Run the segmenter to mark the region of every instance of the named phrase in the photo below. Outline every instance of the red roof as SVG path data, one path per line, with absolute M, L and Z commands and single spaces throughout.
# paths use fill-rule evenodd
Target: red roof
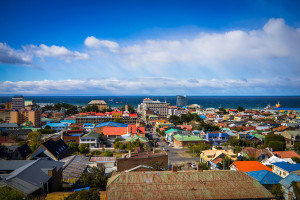
M 300 158 L 300 155 L 294 151 L 274 151 L 273 153 L 278 156 L 278 157 L 283 159 L 285 158 L 289 158 L 296 157 Z
M 144 134 L 145 132 L 145 127 L 138 127 L 137 129 L 136 125 L 128 125 L 128 131 L 131 133 L 136 134 L 138 129 L 139 132 L 140 133 Z
M 113 113 L 111 112 L 105 112 L 106 115 L 111 115 Z
M 272 172 L 272 169 L 264 165 L 257 161 L 236 161 L 231 165 L 235 165 L 237 167 L 238 171 L 249 172 L 253 171 L 266 170 Z
M 131 114 L 129 114 L 129 117 L 137 117 L 137 114 L 135 113 Z
M 181 128 L 183 129 L 187 129 L 185 130 L 191 131 L 192 130 L 192 126 L 190 125 L 182 125 Z
M 103 113 L 96 113 L 96 116 L 105 116 L 105 114 Z
M 222 163 L 223 158 L 218 158 L 212 161 L 214 164 Z
M 127 134 L 127 127 L 103 127 L 102 131 L 104 135 L 109 136 L 120 136 L 126 134 Z
M 79 113 L 79 115 L 88 115 L 85 113 Z
M 112 113 L 124 113 L 121 111 L 112 111 Z

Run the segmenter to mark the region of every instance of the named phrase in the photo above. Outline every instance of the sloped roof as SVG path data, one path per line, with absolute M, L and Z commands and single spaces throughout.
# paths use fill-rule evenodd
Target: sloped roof
M 292 186 L 292 182 L 300 182 L 300 176 L 297 175 L 293 173 L 290 173 L 289 175 L 280 181 L 280 184 L 286 188 L 290 188 Z
M 300 163 L 292 164 L 291 164 L 287 162 L 276 162 L 278 163 L 274 163 L 272 164 L 280 168 L 289 172 L 300 170 Z
M 179 141 L 206 141 L 206 140 L 201 138 L 201 137 L 195 135 L 185 136 L 187 135 L 175 134 L 177 135 L 172 136 Z
M 127 127 L 103 127 L 102 131 L 104 135 L 108 136 L 107 135 L 111 136 L 120 135 L 118 136 L 122 135 L 127 134 Z
M 245 153 L 250 157 L 252 156 L 256 158 L 260 156 L 261 154 L 265 154 L 269 156 L 269 157 L 273 156 L 271 152 L 267 149 L 258 149 L 251 147 L 248 147 L 244 148 L 241 152 L 241 153 Z
M 265 170 L 258 170 L 260 171 L 245 172 L 249 175 L 257 180 L 262 184 L 279 184 L 279 183 L 283 178 L 269 171 Z
M 90 162 L 115 162 L 116 161 L 116 157 L 91 157 L 90 160 Z
M 300 155 L 294 151 L 275 151 L 273 152 L 275 156 L 276 155 L 280 158 L 289 158 L 296 157 L 300 158 Z
M 51 154 L 53 154 L 57 159 L 67 148 L 68 150 L 68 147 L 62 139 L 60 139 L 56 141 L 55 141 L 51 139 L 47 140 L 46 142 L 42 143 L 43 146 L 51 152 Z
M 89 102 L 88 105 L 94 105 L 103 104 L 107 105 L 107 103 L 103 100 L 93 100 Z
M 248 172 L 254 171 L 265 170 L 272 172 L 272 169 L 264 165 L 257 161 L 236 161 L 231 165 L 235 165 L 239 171 Z
M 116 122 L 109 121 L 107 122 L 99 123 L 96 127 L 96 128 L 99 127 L 104 127 L 108 126 L 113 127 L 126 127 L 129 125 L 125 124 Z
M 108 199 L 120 199 L 118 200 L 126 199 L 139 200 L 143 199 L 145 200 L 156 199 L 160 200 L 167 199 L 260 199 L 264 198 L 269 199 L 274 198 L 272 194 L 267 190 L 256 180 L 242 172 L 234 171 L 212 171 L 206 170 L 202 172 L 192 171 L 181 171 L 177 172 L 163 171 L 133 172 L 124 172 L 110 178 L 107 185 L 108 189 Z
M 41 186 L 41 182 L 44 183 L 48 181 L 51 177 L 48 174 L 48 170 L 51 170 L 55 168 L 57 170 L 63 167 L 63 162 L 52 161 L 40 159 L 36 160 L 31 160 L 25 163 L 22 159 L 18 162 L 23 163 L 17 166 L 21 166 L 19 167 L 12 172 L 7 176 L 7 174 L 0 182 L 1 182 L 27 195 L 32 193 L 39 189 Z M 13 161 L 16 163 L 17 161 Z M 8 162 L 10 161 L 5 161 Z
M 83 138 L 87 138 L 88 137 L 93 138 L 97 138 L 95 139 L 99 138 L 100 135 L 98 135 L 100 134 L 95 132 L 91 132 L 87 134 L 82 137 Z

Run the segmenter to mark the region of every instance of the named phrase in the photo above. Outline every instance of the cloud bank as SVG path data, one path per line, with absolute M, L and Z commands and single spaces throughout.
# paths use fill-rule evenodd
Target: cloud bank
M 234 80 L 230 79 L 222 80 L 212 79 L 208 80 L 200 79 L 182 79 L 163 77 L 146 77 L 138 79 L 129 79 L 123 80 L 110 78 L 106 79 L 78 80 L 64 80 L 56 81 L 52 80 L 34 81 L 16 81 L 18 82 L 6 81 L 0 82 L 0 94 L 14 94 L 18 93 L 27 94 L 95 94 L 99 95 L 108 94 L 119 95 L 138 94 L 149 94 L 147 95 L 160 94 L 171 95 L 175 92 L 184 93 L 191 95 L 221 95 L 226 94 L 231 91 L 231 95 L 238 94 L 249 94 L 247 90 L 251 88 L 257 91 L 269 92 L 265 94 L 276 94 L 277 90 L 282 88 L 289 87 L 286 94 L 292 94 L 295 92 L 300 93 L 300 78 L 292 80 L 278 79 L 271 80 L 263 79 Z

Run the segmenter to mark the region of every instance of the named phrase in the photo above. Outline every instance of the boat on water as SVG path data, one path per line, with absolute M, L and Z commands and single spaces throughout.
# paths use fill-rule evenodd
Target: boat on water
M 110 99 L 107 101 L 114 101 L 114 99 Z

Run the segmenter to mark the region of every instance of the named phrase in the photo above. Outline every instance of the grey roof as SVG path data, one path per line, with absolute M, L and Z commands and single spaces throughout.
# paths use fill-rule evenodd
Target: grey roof
M 6 170 L 15 170 L 19 168 L 32 162 L 32 160 L 0 160 L 0 169 L 1 171 Z
M 0 176 L 3 179 L 0 181 L 2 185 L 5 184 L 16 189 L 17 190 L 27 195 L 32 193 L 34 192 L 41 187 L 41 183 L 45 183 L 51 178 L 47 173 L 49 169 L 54 169 L 58 170 L 63 167 L 63 162 L 54 161 L 39 159 L 37 160 L 27 160 L 30 162 L 24 162 L 23 160 L 17 161 L 14 163 L 20 166 L 22 164 L 24 165 L 16 169 L 8 175 Z M 11 165 L 12 163 L 8 164 L 6 165 Z M 17 163 L 20 162 L 20 164 Z M 10 161 L 5 161 L 8 162 Z
M 82 174 L 85 170 L 87 167 L 89 161 L 89 157 L 88 157 L 76 155 L 74 156 L 70 156 L 61 160 L 61 161 L 65 162 L 63 173 L 63 179 L 69 179 L 80 178 Z
M 0 128 L 18 128 L 18 124 L 14 123 L 0 123 Z
M 17 130 L 4 130 L 3 132 L 9 135 L 15 134 L 20 135 L 28 135 L 31 131 L 32 133 L 32 129 L 21 129 Z

